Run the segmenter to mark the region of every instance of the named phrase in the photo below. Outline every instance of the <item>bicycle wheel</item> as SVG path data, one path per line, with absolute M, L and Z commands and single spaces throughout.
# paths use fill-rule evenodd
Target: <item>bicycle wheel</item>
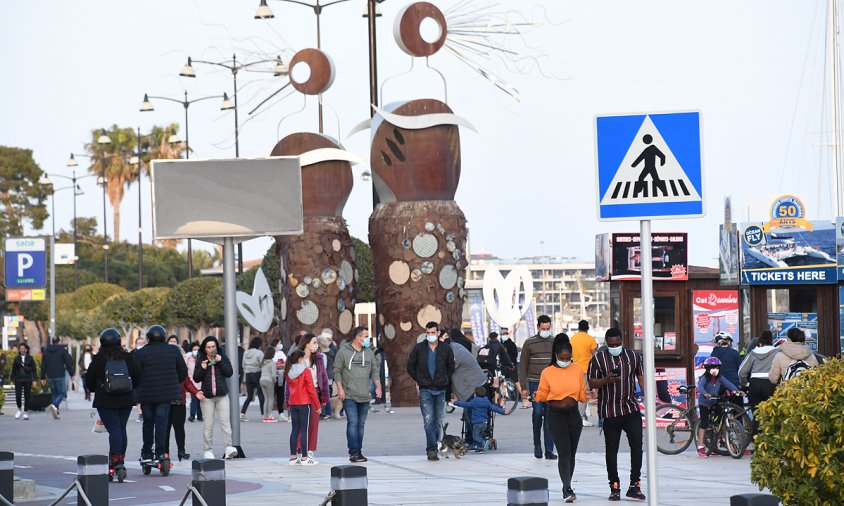
M 657 438 L 656 442 L 658 451 L 664 454 L 673 455 L 679 454 L 687 449 L 694 439 L 695 420 L 686 409 L 674 404 L 661 404 L 656 407 L 656 432 Z
M 727 419 L 723 425 L 725 445 L 729 455 L 735 459 L 740 459 L 743 455 L 746 446 L 745 439 L 745 433 L 744 429 L 738 421 L 731 418 L 732 419 Z
M 509 412 L 511 413 L 516 409 L 519 399 L 519 394 L 514 383 L 510 379 L 500 381 L 499 387 L 499 394 L 504 408 L 509 408 Z
M 737 405 L 732 403 L 724 404 L 724 412 L 728 419 L 733 419 L 739 423 L 744 432 L 744 446 L 743 450 L 753 442 L 754 432 L 754 428 L 755 426 L 752 418 L 750 417 L 749 410 L 744 409 Z

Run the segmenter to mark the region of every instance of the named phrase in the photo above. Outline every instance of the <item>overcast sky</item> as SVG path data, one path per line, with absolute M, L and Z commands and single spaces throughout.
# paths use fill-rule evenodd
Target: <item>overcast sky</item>
M 444 49 L 429 61 L 446 76 L 449 106 L 476 126 L 478 133 L 462 129 L 462 176 L 456 199 L 469 220 L 471 250 L 508 257 L 548 254 L 593 260 L 595 233 L 638 230 L 638 222 L 602 223 L 597 220 L 594 116 L 603 114 L 699 110 L 703 119 L 706 218 L 654 222 L 654 231 L 689 231 L 691 263 L 713 265 L 718 252 L 717 227 L 723 219 L 723 197 L 732 195 L 738 217 L 762 220 L 767 205 L 782 192 L 802 196 L 810 219 L 834 219 L 836 212 L 831 172 L 825 47 L 826 2 L 821 0 L 671 1 L 501 1 L 488 12 L 510 11 L 513 22 L 522 17 L 544 23 L 513 44 L 524 56 L 537 58 L 542 67 L 515 74 L 493 61 L 488 66 L 520 91 L 520 103 L 495 89 Z M 296 50 L 316 45 L 314 12 L 299 5 L 270 1 L 275 20 L 253 20 L 258 0 L 149 1 L 137 2 L 48 0 L 0 2 L 0 112 L 0 144 L 33 149 L 35 159 L 46 172 L 71 175 L 65 163 L 70 152 L 81 152 L 91 129 L 118 124 L 147 130 L 154 124 L 184 121 L 181 105 L 155 100 L 156 112 L 138 112 L 144 92 L 181 99 L 184 89 L 194 98 L 233 91 L 230 72 L 196 64 L 196 80 L 177 77 L 186 59 L 225 60 L 235 52 L 246 61 L 282 54 L 286 62 Z M 368 158 L 368 134 L 346 137 L 349 129 L 368 116 L 367 34 L 363 0 L 353 0 L 322 11 L 322 48 L 332 56 L 338 74 L 324 101 L 335 112 L 326 114 L 326 133 L 340 139 L 348 149 Z M 240 74 L 240 156 L 266 156 L 280 137 L 296 131 L 316 130 L 316 101 L 309 100 L 304 112 L 302 95 L 289 96 L 249 122 L 247 112 L 287 79 Z M 407 0 L 387 0 L 378 23 L 379 78 L 385 80 L 383 102 L 425 97 L 444 99 L 444 87 L 420 59 L 409 75 L 410 58 L 399 50 L 392 38 L 392 20 Z M 217 99 L 190 106 L 192 158 L 234 157 L 233 115 L 219 110 Z M 361 167 L 355 168 L 356 184 L 344 214 L 352 234 L 366 240 L 371 203 L 371 185 L 360 181 Z M 122 206 L 121 237 L 137 242 L 137 187 L 130 187 Z M 78 216 L 102 216 L 101 194 L 90 177 L 82 185 L 87 194 L 78 199 Z M 72 195 L 68 190 L 56 195 L 56 228 L 71 229 Z M 149 187 L 143 183 L 145 241 L 151 239 Z M 247 258 L 262 256 L 268 240 L 247 242 Z M 460 2 L 436 1 L 443 10 Z

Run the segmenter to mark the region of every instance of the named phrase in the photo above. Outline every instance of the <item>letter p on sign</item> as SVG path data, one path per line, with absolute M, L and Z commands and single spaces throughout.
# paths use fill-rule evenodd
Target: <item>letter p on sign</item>
M 34 262 L 32 255 L 25 253 L 19 253 L 17 257 L 17 273 L 18 277 L 22 277 L 25 275 L 25 271 L 33 266 Z

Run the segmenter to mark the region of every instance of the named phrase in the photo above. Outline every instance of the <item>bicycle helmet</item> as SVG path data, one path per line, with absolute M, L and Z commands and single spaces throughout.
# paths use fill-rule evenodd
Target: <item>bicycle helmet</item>
M 99 334 L 100 342 L 101 347 L 115 344 L 120 345 L 121 343 L 121 334 L 117 329 L 113 328 L 106 328 Z
M 151 342 L 163 342 L 167 339 L 167 334 L 166 329 L 159 325 L 154 325 L 149 327 L 146 333 L 146 338 Z
M 708 358 L 704 360 L 703 364 L 705 368 L 716 367 L 720 367 L 722 364 L 720 360 L 716 357 L 708 357 Z

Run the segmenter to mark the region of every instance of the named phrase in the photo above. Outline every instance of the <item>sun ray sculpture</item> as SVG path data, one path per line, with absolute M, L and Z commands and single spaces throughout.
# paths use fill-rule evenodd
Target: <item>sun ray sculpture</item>
M 352 164 L 361 161 L 327 135 L 309 132 L 297 132 L 286 136 L 278 142 L 271 152 L 271 156 L 299 156 L 302 169 L 302 187 L 304 219 L 302 236 L 277 236 L 277 253 L 281 260 L 281 273 L 280 334 L 290 337 L 303 328 L 318 333 L 324 328 L 331 329 L 335 338 L 347 337 L 353 327 L 356 283 L 358 276 L 355 251 L 342 213 L 353 186 Z M 326 54 L 316 49 L 303 49 L 295 55 L 290 64 L 291 85 L 298 91 L 306 95 L 318 95 L 328 90 L 334 80 L 334 66 Z M 307 81 L 295 82 L 292 70 L 301 61 L 311 69 Z

